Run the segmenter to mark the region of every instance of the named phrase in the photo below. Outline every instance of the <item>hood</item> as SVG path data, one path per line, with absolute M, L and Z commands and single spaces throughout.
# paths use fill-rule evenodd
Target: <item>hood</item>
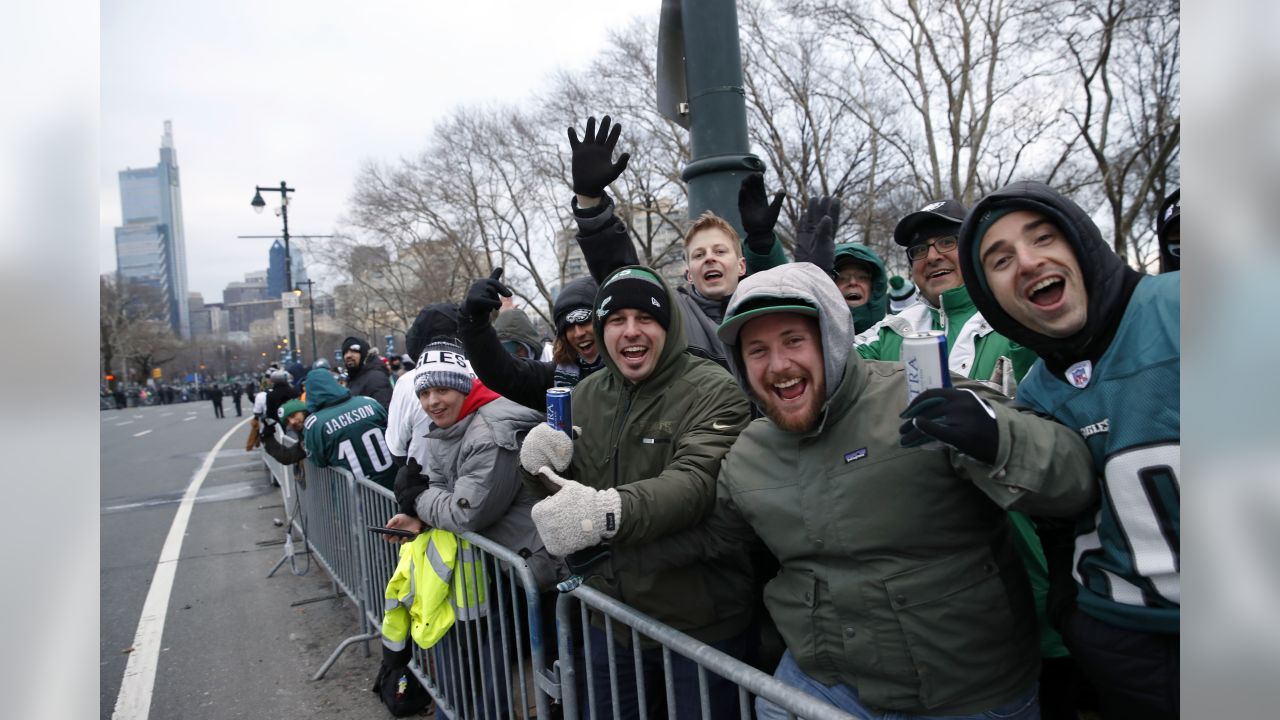
M 799 300 L 817 309 L 824 357 L 824 371 L 826 383 L 826 400 L 830 399 L 843 379 L 848 359 L 852 356 L 854 360 L 848 367 L 857 366 L 857 356 L 852 350 L 854 331 L 852 319 L 847 305 L 828 274 L 811 263 L 802 262 L 783 265 L 751 275 L 742 281 L 731 298 L 725 316 L 732 318 L 739 306 L 764 298 L 783 298 Z M 721 325 L 720 338 L 726 348 L 726 356 L 731 372 L 746 394 L 755 402 L 760 402 L 752 393 L 741 363 L 737 328 Z
M 455 344 L 462 344 L 456 340 L 458 336 L 458 306 L 451 303 L 438 303 L 425 306 L 419 313 L 406 334 L 406 351 L 411 358 L 418 358 L 429 343 L 435 338 L 446 337 Z
M 855 332 L 860 333 L 866 330 L 883 318 L 888 310 L 888 278 L 882 259 L 869 247 L 856 243 L 843 243 L 835 246 L 835 265 L 838 266 L 842 258 L 849 257 L 870 264 L 874 269 L 870 298 L 868 302 L 860 307 L 851 309 L 855 327 Z
M 306 377 L 307 403 L 307 409 L 310 413 L 314 413 L 321 409 L 333 406 L 343 402 L 350 398 L 349 391 L 338 384 L 332 373 L 327 369 L 319 368 L 310 371 Z
M 590 310 L 593 306 L 598 289 L 598 285 L 594 279 L 588 276 L 576 279 L 565 284 L 556 299 L 553 306 L 553 319 L 555 331 L 557 335 L 563 334 L 565 317 L 572 309 L 583 308 Z
M 513 340 L 528 346 L 531 353 L 537 354 L 541 347 L 541 340 L 532 322 L 524 312 L 516 309 L 500 312 L 492 327 L 501 341 Z
M 728 298 L 717 300 L 711 299 L 701 295 L 691 283 L 687 283 L 677 288 L 677 292 L 690 298 L 701 310 L 706 317 L 718 323 L 723 320 L 728 303 Z
M 660 282 L 670 309 L 670 320 L 661 354 L 652 374 L 643 383 L 661 375 L 672 366 L 679 357 L 685 354 L 688 346 L 683 324 L 682 313 L 677 305 L 675 294 L 665 278 L 651 268 L 643 266 L 626 266 L 611 273 L 600 286 L 604 287 L 618 273 L 633 268 L 640 268 L 654 274 Z M 592 318 L 593 328 L 601 348 L 600 354 L 609 370 L 621 381 L 625 382 L 606 346 L 602 318 L 593 312 Z M 591 302 L 591 307 L 595 307 L 599 301 L 598 297 Z
M 1041 182 L 1020 180 L 982 198 L 965 219 L 959 234 L 959 258 L 965 285 L 976 307 L 994 330 L 1014 341 L 1031 349 L 1054 369 L 1063 369 L 1079 359 L 1100 357 L 1113 335 L 1128 299 L 1140 276 L 1116 254 L 1086 212 L 1071 200 Z M 1001 308 L 992 295 L 983 270 L 977 259 L 980 243 L 975 231 L 987 212 L 999 208 L 1035 211 L 1049 218 L 1063 233 L 1075 252 L 1088 298 L 1087 321 L 1080 331 L 1068 338 L 1052 338 L 1034 331 L 1018 323 Z

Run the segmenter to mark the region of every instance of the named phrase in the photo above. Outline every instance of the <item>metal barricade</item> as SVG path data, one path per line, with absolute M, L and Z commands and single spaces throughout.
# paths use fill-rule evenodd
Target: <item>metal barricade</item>
M 825 702 L 785 684 L 753 667 L 644 614 L 593 588 L 583 585 L 558 597 L 556 612 L 559 658 L 556 664 L 563 696 L 565 720 L 597 719 L 596 706 L 610 707 L 614 719 L 629 714 L 633 706 L 640 720 L 645 720 L 654 709 L 652 701 L 665 702 L 667 717 L 676 718 L 676 694 L 672 652 L 696 665 L 700 718 L 727 717 L 726 708 L 720 707 L 713 713 L 709 687 L 709 673 L 737 686 L 737 715 L 744 720 L 753 718 L 752 696 L 763 697 L 785 710 L 790 718 L 804 718 L 812 720 L 850 720 L 854 717 Z M 661 648 L 663 694 L 646 691 L 645 654 L 653 651 L 642 650 L 642 640 L 651 641 Z M 602 620 L 609 677 L 596 677 L 592 669 L 591 612 Z M 623 643 L 615 638 L 615 622 L 630 630 L 629 647 L 619 648 Z M 578 604 L 582 646 L 575 647 L 573 607 Z M 635 685 L 628 687 L 619 670 L 622 662 L 629 662 Z M 574 654 L 580 650 L 585 657 L 579 665 Z M 676 720 L 693 720 L 682 715 Z

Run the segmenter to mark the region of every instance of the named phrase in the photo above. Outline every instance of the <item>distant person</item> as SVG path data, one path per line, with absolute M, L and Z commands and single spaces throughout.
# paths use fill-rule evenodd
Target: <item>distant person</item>
M 285 403 L 279 410 L 279 418 L 265 419 L 260 437 L 265 451 L 279 462 L 286 465 L 297 463 L 304 459 L 306 455 L 302 437 L 305 421 L 308 415 L 306 403 L 296 398 Z M 292 436 L 293 442 L 285 444 L 277 437 L 275 429 L 278 424 L 285 433 Z
M 270 374 L 271 387 L 266 396 L 265 417 L 274 418 L 281 405 L 291 399 L 299 397 L 300 393 L 292 384 L 292 376 L 286 371 L 277 369 Z
M 243 389 L 239 382 L 233 382 L 230 386 L 230 391 L 233 403 L 235 409 L 236 417 L 242 417 L 242 412 L 241 401 L 243 393 Z
M 225 418 L 222 405 L 223 397 L 223 390 L 215 383 L 209 387 L 209 397 L 213 406 L 215 414 L 215 418 Z
M 343 341 L 343 363 L 348 373 L 347 386 L 352 395 L 369 397 L 375 400 L 385 409 L 391 404 L 392 384 L 386 367 L 367 342 L 351 335 Z

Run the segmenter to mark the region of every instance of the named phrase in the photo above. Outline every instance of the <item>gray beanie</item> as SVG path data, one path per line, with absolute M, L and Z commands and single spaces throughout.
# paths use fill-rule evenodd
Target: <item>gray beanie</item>
M 415 393 L 419 394 L 431 388 L 447 388 L 456 390 L 466 395 L 471 391 L 474 375 L 463 350 L 460 346 L 451 343 L 437 342 L 428 345 L 421 354 L 414 385 Z

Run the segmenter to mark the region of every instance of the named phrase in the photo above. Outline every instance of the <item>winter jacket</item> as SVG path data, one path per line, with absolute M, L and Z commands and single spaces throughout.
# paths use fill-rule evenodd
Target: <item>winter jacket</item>
M 380 359 L 366 357 L 361 366 L 349 375 L 347 387 L 352 395 L 368 397 L 374 399 L 385 409 L 390 406 L 392 387 L 389 372 Z
M 271 389 L 266 396 L 266 413 L 265 417 L 271 420 L 279 420 L 278 415 L 278 410 L 282 405 L 290 400 L 300 396 L 299 391 L 291 385 L 288 381 L 274 382 Z
M 518 471 L 519 442 L 528 430 L 545 419 L 542 414 L 495 396 L 477 380 L 471 394 L 486 393 L 494 397 L 447 428 L 432 427 L 428 435 L 428 460 L 424 472 L 430 479 L 429 488 L 418 496 L 415 505 L 416 515 L 429 526 L 457 533 L 476 532 L 510 549 L 525 558 L 541 588 L 548 589 L 562 575 L 559 562 L 548 554 L 532 521 L 530 512 L 538 497 L 522 484 Z
M 1076 517 L 1074 546 L 1045 537 L 1051 571 L 1064 568 L 1052 593 L 1100 621 L 1134 631 L 1170 634 L 1180 632 L 1180 273 L 1152 277 L 1140 275 L 1117 256 L 1087 213 L 1069 199 L 1039 182 L 1018 182 L 983 197 L 960 231 L 960 264 L 967 283 L 974 288 L 974 301 L 997 329 L 1031 348 L 1040 358 L 1018 389 L 1019 402 L 1056 418 L 1085 438 L 1104 489 L 1096 504 Z M 999 208 L 1035 211 L 1052 221 L 1072 248 L 1087 292 L 1087 316 L 1083 328 L 1067 338 L 1048 337 L 1018 323 L 1000 307 L 990 290 L 978 256 L 977 225 L 988 211 Z
M 501 342 L 512 341 L 519 343 L 528 349 L 528 357 L 537 359 L 542 347 L 542 342 L 528 316 L 522 311 L 513 309 L 501 312 L 493 322 L 493 327 Z
M 604 366 L 600 360 L 592 364 L 585 364 L 580 360 L 572 367 L 558 366 L 554 361 L 546 362 L 533 358 L 518 358 L 505 351 L 494 327 L 484 320 L 474 321 L 464 313 L 459 316 L 459 335 L 473 372 L 490 389 L 527 408 L 540 412 L 546 409 L 546 389 L 554 387 L 570 387 Z
M 383 406 L 370 398 L 353 396 L 337 382 L 327 369 L 317 367 L 306 375 L 308 417 L 305 422 L 303 439 L 308 457 L 320 467 L 335 466 L 346 468 L 358 479 L 368 479 L 390 490 L 393 486 L 396 468 L 385 440 L 386 412 Z
M 954 379 L 985 397 L 995 410 L 1001 440 L 995 464 L 989 466 L 953 451 L 899 447 L 898 415 L 907 402 L 905 374 L 901 364 L 864 361 L 848 348 L 853 329 L 847 308 L 825 274 L 809 264 L 793 264 L 750 279 L 734 294 L 729 311 L 762 295 L 794 297 L 818 308 L 827 396 L 815 428 L 807 432 L 786 432 L 762 417 L 745 429 L 720 467 L 714 510 L 702 526 L 636 550 L 641 570 L 658 571 L 663 563 L 731 554 L 758 535 L 780 561 L 781 569 L 765 588 L 765 602 L 787 646 L 804 672 L 824 684 L 844 683 L 856 688 L 863 703 L 879 710 L 933 715 L 978 713 L 1012 700 L 1037 681 L 1039 656 L 1031 592 L 1004 509 L 1055 507 L 1065 512 L 1088 505 L 1097 493 L 1086 449 L 1074 434 L 1056 423 L 1012 408 L 989 387 Z M 728 355 L 740 386 L 751 392 L 733 344 Z
M 613 199 L 605 192 L 600 205 L 584 210 L 578 208 L 575 199 L 573 203 L 575 217 L 579 228 L 577 239 L 592 276 L 598 283 L 621 267 L 639 264 L 639 259 L 625 223 L 615 214 Z M 725 367 L 724 348 L 714 333 L 722 317 L 728 299 L 717 301 L 704 298 L 691 286 L 680 286 L 677 302 L 683 315 L 687 346 L 695 355 L 712 360 Z M 746 261 L 748 274 L 789 262 L 776 239 L 769 255 L 756 254 L 743 242 L 741 250 Z
M 264 430 L 260 433 L 259 437 L 265 451 L 281 464 L 288 465 L 300 462 L 306 457 L 305 447 L 302 442 L 296 442 L 289 444 L 282 443 L 277 437 L 276 430 L 279 424 L 274 422 L 267 425 Z
M 855 332 L 860 333 L 866 331 L 885 317 L 888 307 L 888 277 L 882 260 L 877 253 L 863 245 L 855 243 L 843 243 L 835 246 L 834 254 L 836 267 L 841 264 L 842 259 L 851 258 L 871 266 L 873 270 L 872 283 L 868 302 L 850 310 L 854 323 Z
M 1034 353 L 997 333 L 977 310 L 965 285 L 947 290 L 940 294 L 938 307 L 933 306 L 920 294 L 919 301 L 895 315 L 888 316 L 855 338 L 856 351 L 863 359 L 900 362 L 903 335 L 930 330 L 942 330 L 947 336 L 949 366 L 952 372 L 976 380 L 989 380 L 999 357 L 1004 356 L 1011 360 L 1016 377 L 1022 377 L 1035 361 Z
M 386 648 L 396 651 L 406 649 L 409 636 L 421 648 L 432 648 L 448 631 L 455 622 L 454 602 L 466 608 L 467 599 L 465 587 L 455 587 L 462 574 L 454 575 L 459 557 L 459 542 L 453 534 L 440 529 L 428 529 L 408 543 L 400 545 L 398 564 L 384 591 L 385 602 L 382 626 L 382 642 Z M 456 595 L 457 600 L 451 601 L 451 594 Z
M 727 372 L 716 364 L 687 353 L 681 313 L 672 313 L 663 348 L 651 376 L 635 385 L 622 377 L 606 352 L 607 371 L 596 373 L 576 386 L 572 395 L 573 420 L 583 431 L 574 442 L 573 457 L 565 476 L 594 488 L 616 488 L 622 501 L 617 533 L 610 542 L 615 547 L 647 543 L 700 522 L 713 504 L 719 463 L 749 419 L 749 405 Z M 633 607 L 706 643 L 732 637 L 746 629 L 751 613 L 751 578 L 744 548 L 738 548 L 716 561 L 700 560 L 656 573 L 638 572 L 631 564 L 612 557 L 601 562 L 587 583 Z M 597 336 L 604 338 L 602 318 L 594 317 Z M 676 296 L 663 281 L 669 303 Z

